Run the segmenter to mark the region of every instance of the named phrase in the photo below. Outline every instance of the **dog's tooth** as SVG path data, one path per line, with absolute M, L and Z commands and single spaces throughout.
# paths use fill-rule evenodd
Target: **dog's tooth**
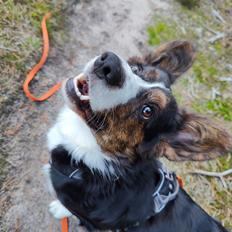
M 85 79 L 85 75 L 82 73 L 77 76 L 73 78 L 76 80 L 83 79 Z
M 74 77 L 73 82 L 75 91 L 78 97 L 82 96 L 81 95 L 81 94 L 78 88 L 76 82 L 77 84 L 77 79 L 75 78 Z
M 82 100 L 89 100 L 90 99 L 89 96 L 85 95 L 81 95 L 80 98 Z

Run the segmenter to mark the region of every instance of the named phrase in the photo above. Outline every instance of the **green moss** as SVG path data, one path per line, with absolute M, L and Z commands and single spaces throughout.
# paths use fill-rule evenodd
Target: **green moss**
M 219 160 L 218 164 L 219 162 L 219 168 L 220 170 L 218 171 L 224 171 L 230 169 L 232 166 L 232 154 L 227 155 L 229 156 L 225 156 L 219 157 L 218 162 Z
M 228 121 L 232 121 L 232 100 L 227 98 L 225 99 L 224 99 L 221 97 L 217 97 L 216 99 L 212 100 L 208 100 L 207 103 L 207 109 L 212 110 L 216 115 L 221 117 Z
M 175 31 L 176 25 L 172 24 L 169 25 L 164 22 L 158 22 L 153 26 L 149 26 L 147 30 L 149 37 L 148 43 L 151 45 L 157 45 L 161 43 L 162 42 L 168 41 L 176 38 L 176 29 Z
M 226 190 L 220 190 L 216 189 L 214 190 L 218 193 L 217 194 L 213 202 L 211 203 L 214 209 L 219 209 L 221 210 L 217 210 L 217 214 L 216 216 L 219 221 L 225 221 L 225 225 L 224 225 L 228 230 L 232 229 L 232 225 L 230 221 L 226 220 L 225 219 L 225 215 L 230 212 L 230 207 L 232 204 L 232 197 L 230 192 L 225 189 Z
M 221 41 L 216 41 L 213 46 L 214 46 L 215 49 L 218 55 L 222 55 L 220 54 L 224 53 L 224 47 L 222 45 Z
M 209 86 L 216 84 L 212 81 L 217 77 L 218 73 L 217 66 L 215 63 L 215 60 L 209 55 L 205 53 L 198 53 L 197 56 L 197 58 L 193 66 L 193 71 L 197 80 L 201 83 L 203 83 Z

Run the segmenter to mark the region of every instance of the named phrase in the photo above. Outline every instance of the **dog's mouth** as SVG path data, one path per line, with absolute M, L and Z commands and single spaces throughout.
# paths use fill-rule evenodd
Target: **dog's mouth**
M 65 89 L 69 99 L 75 105 L 75 109 L 80 116 L 87 121 L 92 117 L 93 113 L 93 112 L 90 105 L 88 93 L 89 93 L 88 77 L 83 75 L 84 74 L 80 74 L 80 75 L 74 78 L 68 79 L 65 86 Z
M 103 128 L 102 124 L 103 125 L 102 121 L 104 120 L 104 114 L 97 113 L 92 110 L 90 102 L 89 91 L 89 77 L 83 74 L 80 74 L 79 76 L 67 80 L 64 86 L 65 92 L 68 98 L 70 103 L 71 103 L 70 106 L 78 115 L 82 117 L 91 128 L 98 131 Z

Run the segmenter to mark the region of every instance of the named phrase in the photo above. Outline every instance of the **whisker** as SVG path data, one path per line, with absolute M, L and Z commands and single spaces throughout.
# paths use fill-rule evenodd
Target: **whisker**
M 97 133 L 103 128 L 107 117 L 109 113 L 110 112 L 107 112 L 104 117 L 101 124 L 95 133 Z

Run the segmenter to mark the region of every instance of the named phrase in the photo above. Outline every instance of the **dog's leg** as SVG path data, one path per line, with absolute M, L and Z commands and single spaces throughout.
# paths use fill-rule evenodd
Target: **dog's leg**
M 48 164 L 46 164 L 42 167 L 42 171 L 45 176 L 47 183 L 49 193 L 54 197 L 56 197 L 55 191 L 52 185 L 51 179 L 50 176 L 50 172 L 51 166 L 48 162 Z
M 61 219 L 65 217 L 69 217 L 73 214 L 69 211 L 63 206 L 59 200 L 55 200 L 51 202 L 49 206 L 49 212 L 55 217 L 53 218 L 60 219 Z

